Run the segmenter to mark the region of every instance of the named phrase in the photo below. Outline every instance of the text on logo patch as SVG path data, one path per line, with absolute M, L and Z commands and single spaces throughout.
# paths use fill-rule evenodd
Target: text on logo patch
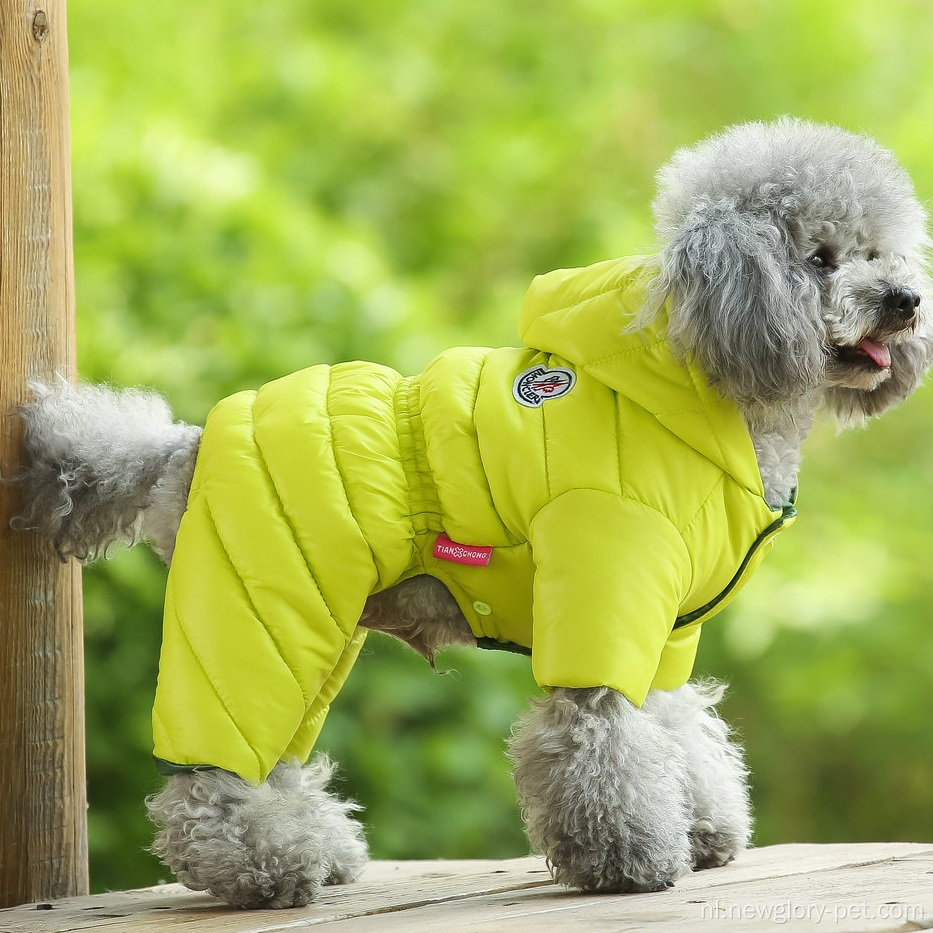
M 493 550 L 491 546 L 464 545 L 453 541 L 445 534 L 441 533 L 436 540 L 434 547 L 433 556 L 437 559 L 473 566 L 488 566 Z
M 513 384 L 513 396 L 520 404 L 533 408 L 537 408 L 546 401 L 564 396 L 570 392 L 576 381 L 575 373 L 569 369 L 557 367 L 551 368 L 537 366 L 526 370 L 518 375 Z

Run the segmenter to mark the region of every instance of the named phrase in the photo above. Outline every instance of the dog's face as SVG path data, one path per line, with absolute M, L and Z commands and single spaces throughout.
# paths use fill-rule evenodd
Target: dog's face
M 919 322 L 923 287 L 918 275 L 903 256 L 866 247 L 847 253 L 821 244 L 809 258 L 821 281 L 822 313 L 827 335 L 827 359 L 824 379 L 828 386 L 873 392 L 890 378 L 898 345 L 911 341 Z
M 659 194 L 655 204 L 664 265 L 661 286 L 670 299 L 671 340 L 683 352 L 694 356 L 721 391 L 744 406 L 777 406 L 818 393 L 844 422 L 880 412 L 911 394 L 933 359 L 933 301 L 924 271 L 928 243 L 925 214 L 908 179 L 891 154 L 870 140 L 833 128 L 786 119 L 770 124 L 745 124 L 677 154 L 659 174 Z

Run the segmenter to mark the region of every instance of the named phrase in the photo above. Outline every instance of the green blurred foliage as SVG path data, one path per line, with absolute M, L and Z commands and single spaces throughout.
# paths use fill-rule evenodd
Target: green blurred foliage
M 156 386 L 184 419 L 201 422 L 215 399 L 312 363 L 364 357 L 413 373 L 445 345 L 514 343 L 517 304 L 534 273 L 653 248 L 650 215 L 653 173 L 672 151 L 730 123 L 790 113 L 871 133 L 898 153 L 926 200 L 933 192 L 932 6 L 920 0 L 597 0 L 516 2 L 227 0 L 119 4 L 72 0 L 69 9 L 80 367 L 84 379 Z M 802 517 L 734 607 L 707 628 L 699 669 L 733 682 L 725 711 L 746 740 L 755 780 L 759 845 L 788 840 L 924 839 L 933 838 L 930 594 L 933 589 L 933 396 L 929 389 L 870 430 L 836 437 L 826 428 L 811 439 L 802 478 Z M 535 691 L 525 658 L 451 650 L 441 658 L 442 675 L 388 640 L 374 636 L 328 722 L 321 744 L 342 763 L 343 789 L 365 805 L 376 857 L 509 856 L 526 852 L 503 749 L 510 723 Z M 88 744 L 92 877 L 95 889 L 146 884 L 166 875 L 143 849 L 150 835 L 140 801 L 159 784 L 151 767 L 148 713 L 155 685 L 164 569 L 149 553 L 137 549 L 86 573 Z

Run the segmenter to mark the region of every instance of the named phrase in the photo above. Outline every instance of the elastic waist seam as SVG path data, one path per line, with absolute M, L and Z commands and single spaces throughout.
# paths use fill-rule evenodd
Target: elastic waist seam
M 400 382 L 395 394 L 394 405 L 401 461 L 409 491 L 410 516 L 415 536 L 442 531 L 442 511 L 439 497 L 431 477 L 424 433 L 420 412 L 420 387 L 416 377 L 405 377 Z

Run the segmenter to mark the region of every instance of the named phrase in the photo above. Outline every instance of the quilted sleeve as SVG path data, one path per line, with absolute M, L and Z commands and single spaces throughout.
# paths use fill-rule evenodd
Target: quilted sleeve
M 672 690 L 684 685 L 691 678 L 700 639 L 702 624 L 696 623 L 675 630 L 665 645 L 651 689 Z
M 638 502 L 595 490 L 573 490 L 552 501 L 537 514 L 530 528 L 535 567 L 533 642 L 533 672 L 538 683 L 545 687 L 611 686 L 640 707 L 652 685 L 681 602 L 691 583 L 691 561 L 680 534 L 667 518 Z

